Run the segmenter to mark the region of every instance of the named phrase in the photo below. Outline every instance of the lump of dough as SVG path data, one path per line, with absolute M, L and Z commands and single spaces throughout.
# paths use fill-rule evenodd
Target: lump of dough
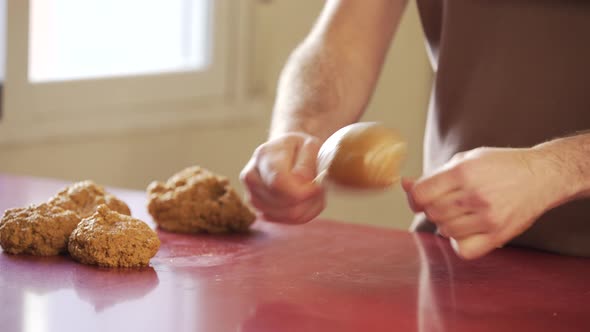
M 147 188 L 149 201 L 148 209 L 157 224 L 163 229 L 168 231 L 186 233 L 196 233 L 201 232 L 218 233 L 234 231 L 246 231 L 255 220 L 255 215 L 242 201 L 230 184 L 227 178 L 215 174 L 198 166 L 193 166 L 185 169 L 174 175 L 165 183 L 153 181 Z
M 74 183 L 74 184 L 65 188 L 55 196 L 49 200 L 49 203 L 74 212 L 78 214 L 82 219 L 92 215 L 100 204 L 105 204 L 111 209 L 125 215 L 131 215 L 129 207 L 122 201 L 111 194 L 107 193 L 103 187 L 89 180 Z
M 67 252 L 68 238 L 80 221 L 79 216 L 75 213 L 47 203 L 37 205 L 33 205 L 23 208 L 16 208 L 7 210 L 0 222 L 0 244 L 4 251 L 13 254 L 26 254 L 43 256 L 56 255 Z
M 147 266 L 150 260 L 157 252 L 160 246 L 160 241 L 157 235 L 147 224 L 140 220 L 111 210 L 108 206 L 103 204 L 98 207 L 93 215 L 82 220 L 70 236 L 68 246 L 69 253 L 76 260 L 82 263 L 107 267 L 130 267 Z

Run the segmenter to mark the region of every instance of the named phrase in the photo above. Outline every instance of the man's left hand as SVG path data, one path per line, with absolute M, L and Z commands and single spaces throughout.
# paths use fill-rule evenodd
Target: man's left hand
M 529 228 L 539 216 L 549 209 L 562 203 L 567 195 L 567 183 L 556 164 L 541 152 L 534 149 L 480 148 L 463 153 L 459 153 L 435 173 L 415 181 L 404 179 L 402 184 L 414 212 L 424 212 L 429 220 L 437 225 L 440 234 L 451 239 L 453 247 L 460 257 L 467 259 L 478 258 L 503 245 Z

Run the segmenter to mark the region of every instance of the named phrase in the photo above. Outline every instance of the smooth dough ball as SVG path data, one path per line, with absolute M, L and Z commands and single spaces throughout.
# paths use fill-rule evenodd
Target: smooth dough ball
M 79 216 L 75 213 L 47 203 L 37 205 L 33 205 L 23 208 L 16 208 L 7 210 L 0 222 L 0 244 L 5 252 L 13 254 L 26 254 L 43 256 L 56 255 L 67 252 L 68 238 L 80 221 Z
M 197 165 L 183 170 L 170 178 L 166 183 L 152 182 L 147 189 L 149 198 L 148 209 L 155 221 L 162 229 L 174 232 L 189 233 L 207 232 L 212 233 L 218 233 L 234 231 L 246 231 L 255 220 L 255 215 L 242 201 L 230 184 L 227 178 L 215 174 Z
M 113 195 L 106 192 L 104 188 L 90 180 L 75 183 L 65 188 L 55 196 L 49 200 L 49 203 L 77 213 L 82 219 L 92 215 L 100 204 L 105 204 L 111 209 L 125 215 L 131 215 L 129 207 L 122 201 L 117 198 Z
M 70 236 L 69 240 L 68 249 L 71 256 L 78 261 L 85 264 L 97 265 L 105 267 L 130 267 L 147 266 L 150 260 L 157 252 L 161 243 L 156 233 L 145 222 L 114 211 L 104 204 L 99 206 L 93 215 L 82 220 Z

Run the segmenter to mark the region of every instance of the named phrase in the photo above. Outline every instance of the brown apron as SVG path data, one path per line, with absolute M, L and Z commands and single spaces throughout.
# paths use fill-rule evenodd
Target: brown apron
M 551 139 L 590 129 L 590 0 L 417 0 L 436 76 L 428 115 L 425 138 L 424 173 L 428 174 L 449 160 L 455 153 L 483 146 L 500 147 L 529 147 Z M 566 204 L 546 213 L 523 235 L 513 240 L 512 244 L 566 254 L 590 256 L 590 200 L 582 200 Z M 419 231 L 435 231 L 434 225 L 421 217 L 417 217 L 412 228 Z

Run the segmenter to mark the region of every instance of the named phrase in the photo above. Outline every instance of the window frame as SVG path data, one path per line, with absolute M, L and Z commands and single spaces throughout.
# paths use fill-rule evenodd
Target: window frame
M 209 70 L 202 72 L 173 72 L 124 77 L 114 77 L 65 81 L 30 83 L 28 78 L 29 46 L 29 16 L 30 0 L 7 0 L 6 76 L 4 84 L 3 116 L 0 120 L 0 143 L 19 142 L 51 138 L 65 138 L 87 134 L 102 134 L 107 132 L 142 129 L 161 129 L 167 127 L 184 126 L 191 123 L 209 123 L 233 121 L 241 121 L 257 112 L 259 101 L 247 95 L 247 84 L 248 42 L 249 38 L 248 19 L 250 8 L 249 1 L 213 0 L 213 45 Z M 238 111 L 237 103 L 243 105 Z

